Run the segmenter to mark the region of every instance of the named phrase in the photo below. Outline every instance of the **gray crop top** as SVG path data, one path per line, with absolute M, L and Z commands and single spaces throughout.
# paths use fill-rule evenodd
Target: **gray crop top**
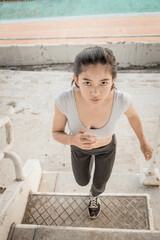
M 96 134 L 98 138 L 102 139 L 111 137 L 115 132 L 115 129 L 117 121 L 118 121 L 122 114 L 128 110 L 131 104 L 131 96 L 127 93 L 123 91 L 115 89 L 112 110 L 110 117 L 108 121 L 102 128 L 94 129 L 90 129 L 85 133 L 90 134 Z M 55 99 L 55 101 L 56 105 L 59 109 L 66 117 L 68 121 L 68 125 L 70 132 L 70 133 L 75 134 L 85 127 L 81 122 L 79 118 L 78 111 L 76 104 L 74 93 L 74 89 L 73 88 L 71 89 L 63 92 L 58 95 Z

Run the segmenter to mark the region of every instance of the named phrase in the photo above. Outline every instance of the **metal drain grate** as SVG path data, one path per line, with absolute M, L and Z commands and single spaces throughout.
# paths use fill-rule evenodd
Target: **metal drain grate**
M 48 225 L 61 226 L 84 227 L 109 228 L 126 229 L 143 229 L 148 230 L 150 229 L 147 196 L 101 196 L 101 213 L 97 219 L 91 220 L 88 216 L 87 204 L 88 204 L 88 196 L 66 195 L 50 195 L 34 194 L 29 196 L 29 200 L 27 206 L 23 221 L 24 224 L 29 224 Z

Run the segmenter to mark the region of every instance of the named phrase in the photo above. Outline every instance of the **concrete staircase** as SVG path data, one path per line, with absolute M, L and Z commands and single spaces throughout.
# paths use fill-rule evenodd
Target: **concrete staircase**
M 12 236 L 8 239 L 17 240 L 33 240 L 31 239 L 38 240 L 70 240 L 74 239 L 79 240 L 93 240 L 91 239 L 97 240 L 101 239 L 102 240 L 154 240 L 159 240 L 160 238 L 160 233 L 157 231 L 144 231 L 138 230 L 140 231 L 132 230 L 107 229 L 89 228 L 79 228 L 61 227 L 47 226 L 25 225 L 18 225 L 11 231 L 13 231 Z
M 160 240 L 160 203 L 159 205 L 160 193 L 158 187 L 145 187 L 140 181 L 140 175 L 135 173 L 146 166 L 139 148 L 137 140 L 126 119 L 122 118 L 118 123 L 116 133 L 119 138 L 118 144 L 117 159 L 113 173 L 107 185 L 106 191 L 102 197 L 103 203 L 103 208 L 100 217 L 102 221 L 89 221 L 87 213 L 86 205 L 83 205 L 82 212 L 86 219 L 78 224 L 79 217 L 74 218 L 71 225 L 67 222 L 60 223 L 55 224 L 56 220 L 51 222 L 55 225 L 42 225 L 34 215 L 34 208 L 38 205 L 39 199 L 29 208 L 29 204 L 34 197 L 59 197 L 60 199 L 70 195 L 75 198 L 79 195 L 81 199 L 86 199 L 83 203 L 87 200 L 87 195 L 89 191 L 89 186 L 83 188 L 78 186 L 75 182 L 71 172 L 42 172 L 42 169 L 59 169 L 70 170 L 70 153 L 67 148 L 53 141 L 49 133 L 52 119 L 51 109 L 53 109 L 53 101 L 50 100 L 64 89 L 70 88 L 70 83 L 73 73 L 65 71 L 44 71 L 40 72 L 32 71 L 13 71 L 1 70 L 2 87 L 0 93 L 3 98 L 0 107 L 1 115 L 4 112 L 8 103 L 17 105 L 15 108 L 16 114 L 13 119 L 16 129 L 15 145 L 21 158 L 25 160 L 24 171 L 24 181 L 20 182 L 12 182 L 12 177 L 5 191 L 0 196 L 0 240 L 6 240 L 8 235 L 8 240 L 47 240 L 84 239 L 145 240 Z M 134 71 L 133 73 L 120 73 L 116 82 L 116 87 L 128 92 L 132 95 L 134 105 L 142 120 L 146 136 L 152 146 L 154 139 L 154 134 L 157 127 L 157 121 L 159 114 L 160 98 L 159 90 L 160 85 L 159 80 L 160 76 L 159 73 L 148 72 L 148 73 Z M 128 204 L 121 204 L 130 196 L 131 200 L 127 202 L 130 206 L 131 201 L 135 201 L 137 197 L 142 197 L 144 203 L 139 211 L 144 210 L 144 217 L 142 222 L 140 214 L 138 217 L 139 220 L 136 228 L 131 225 L 132 221 L 127 222 L 127 219 L 134 218 L 131 207 L 128 211 L 121 207 Z M 25 223 L 24 218 L 29 209 L 33 211 L 32 214 L 37 221 Z M 9 176 L 13 176 L 11 169 L 4 166 L 1 162 L 1 169 L 6 169 Z M 110 227 L 111 217 L 116 210 L 115 219 Z M 41 167 L 39 160 L 30 159 L 26 161 L 31 156 L 36 156 L 41 162 Z M 110 204 L 119 201 L 116 205 L 117 209 Z M 44 216 L 45 210 L 42 214 L 45 218 L 46 224 L 50 222 Z M 108 205 L 106 202 L 112 196 L 112 200 Z M 0 177 L 3 178 L 3 171 L 0 171 Z M 49 211 L 55 218 L 55 212 Z M 69 214 L 76 212 L 74 208 Z M 118 216 L 120 209 L 123 214 Z M 123 202 L 119 200 L 124 196 Z M 122 44 L 126 51 L 126 45 Z M 65 206 L 64 201 L 60 205 Z M 54 202 L 51 206 L 57 206 Z M 12 103 L 11 100 L 11 91 L 12 93 Z M 123 219 L 126 215 L 126 221 Z M 119 218 L 117 222 L 117 215 Z
M 41 167 L 38 159 L 37 161 L 32 159 L 25 161 L 23 182 L 10 182 L 5 191 L 0 196 L 0 240 L 6 240 L 8 235 L 8 240 L 49 240 L 54 239 L 58 240 L 63 239 L 110 239 L 118 240 L 122 239 L 147 240 L 155 239 L 160 240 L 160 203 L 159 205 L 160 193 L 158 187 L 145 187 L 140 181 L 140 175 L 135 173 L 146 166 L 142 157 L 137 140 L 125 117 L 118 122 L 116 134 L 120 137 L 114 171 L 107 185 L 106 191 L 102 197 L 105 197 L 104 203 L 101 215 L 101 222 L 88 220 L 86 204 L 82 212 L 85 216 L 85 220 L 77 224 L 78 218 L 73 219 L 73 225 L 58 223 L 53 225 L 40 225 L 34 214 L 34 207 L 40 202 L 38 200 L 29 208 L 30 199 L 40 196 L 49 198 L 52 197 L 65 197 L 69 195 L 76 198 L 76 194 L 80 195 L 80 199 L 86 198 L 89 191 L 89 186 L 83 188 L 78 186 L 74 181 L 72 173 L 68 172 L 42 172 L 42 169 L 59 169 L 70 170 L 70 152 L 63 146 L 53 141 L 50 135 L 49 136 L 52 117 L 50 111 L 53 107 L 52 97 L 55 96 L 64 89 L 70 88 L 70 83 L 73 73 L 65 71 L 47 72 L 6 71 L 1 70 L 1 79 L 9 79 L 2 82 L 1 94 L 4 98 L 0 108 L 0 112 L 3 112 L 10 101 L 10 92 L 12 92 L 12 99 L 14 104 L 17 104 L 16 113 L 13 120 L 16 125 L 16 134 L 15 145 L 22 159 L 26 159 L 31 156 L 36 156 L 41 162 Z M 132 95 L 135 108 L 141 115 L 146 136 L 151 145 L 154 140 L 154 134 L 159 113 L 159 73 L 135 73 L 120 73 L 116 82 L 116 87 L 128 92 Z M 139 220 L 136 228 L 131 225 L 132 221 L 127 222 L 128 217 L 133 218 L 132 209 L 122 211 L 122 204 L 129 196 L 131 199 L 128 204 L 132 201 L 137 201 L 136 197 L 142 197 L 144 204 L 140 207 L 140 211 L 145 209 L 142 222 L 140 214 L 138 217 Z M 25 223 L 24 217 L 29 209 L 33 211 L 32 213 L 37 221 Z M 113 221 L 110 227 L 110 217 L 113 213 L 113 210 L 117 212 L 113 215 L 121 217 L 117 220 Z M 119 200 L 116 208 L 106 202 L 112 196 L 113 203 Z M 13 172 L 6 167 L 9 176 Z M 123 201 L 119 201 L 121 197 L 125 197 Z M 120 209 L 123 214 L 118 216 Z M 100 223 L 105 224 L 101 228 Z M 2 164 L 0 169 L 4 169 Z M 70 214 L 76 211 L 74 209 Z M 126 215 L 126 221 L 123 220 Z M 55 216 L 54 210 L 52 215 Z M 64 206 L 64 202 L 60 204 Z
M 145 187 L 140 183 L 138 174 L 125 174 L 113 173 L 113 174 L 109 182 L 105 193 L 101 195 L 102 211 L 99 217 L 95 220 L 91 220 L 88 218 L 87 207 L 87 195 L 89 190 L 89 186 L 83 187 L 79 187 L 75 182 L 71 172 L 43 172 L 42 175 L 40 184 L 37 192 L 32 192 L 29 196 L 22 222 L 22 224 L 13 224 L 8 235 L 8 240 L 60 240 L 83 239 L 91 240 L 89 239 L 130 240 L 160 240 L 160 220 L 159 192 L 159 188 L 152 188 Z

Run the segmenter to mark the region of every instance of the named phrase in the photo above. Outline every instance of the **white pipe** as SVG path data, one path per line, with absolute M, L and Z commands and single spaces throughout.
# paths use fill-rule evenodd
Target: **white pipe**
M 6 116 L 0 119 L 0 128 L 1 128 L 5 126 L 6 134 L 6 141 L 7 145 L 6 146 L 0 153 L 0 162 L 4 157 L 4 153 L 2 152 L 6 151 L 10 151 L 12 149 L 13 141 L 12 123 L 9 117 Z
M 1 129 L 4 125 L 5 126 L 6 132 L 6 141 L 8 145 L 12 146 L 13 138 L 12 127 L 12 123 L 9 117 L 6 116 L 0 119 L 0 127 Z
M 4 152 L 0 152 L 0 162 L 4 157 Z
M 10 126 L 11 125 L 12 127 L 12 125 L 11 121 L 9 117 L 6 116 L 0 119 L 0 128 L 7 124 L 8 122 Z
M 11 160 L 12 160 L 15 169 L 16 181 L 20 181 L 24 180 L 23 174 L 22 163 L 22 162 L 19 156 L 15 153 L 9 150 L 13 149 L 12 148 L 13 137 L 12 132 L 12 123 L 9 117 L 6 116 L 0 119 L 0 127 L 1 129 L 4 125 L 5 126 L 6 132 L 6 141 L 7 145 L 0 153 L 0 160 L 4 159 L 2 158 L 7 158 Z
M 22 162 L 20 158 L 17 154 L 12 151 L 7 151 L 5 152 L 4 153 L 4 158 L 7 158 L 13 161 L 14 167 L 15 167 L 16 181 L 23 181 L 24 179 L 23 173 Z

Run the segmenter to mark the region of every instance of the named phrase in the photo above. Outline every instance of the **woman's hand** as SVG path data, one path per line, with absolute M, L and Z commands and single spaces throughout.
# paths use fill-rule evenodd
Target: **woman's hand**
M 152 157 L 153 148 L 152 148 L 148 142 L 144 142 L 146 143 L 141 144 L 140 149 L 141 147 L 141 150 L 143 153 L 146 160 L 147 161 L 151 159 Z
M 82 149 L 86 149 L 89 150 L 93 148 L 94 148 L 95 145 L 97 141 L 97 139 L 96 135 L 85 134 L 85 132 L 89 130 L 90 128 L 91 127 L 87 127 L 83 129 L 76 134 L 74 135 L 72 135 L 72 145 L 74 145 Z

